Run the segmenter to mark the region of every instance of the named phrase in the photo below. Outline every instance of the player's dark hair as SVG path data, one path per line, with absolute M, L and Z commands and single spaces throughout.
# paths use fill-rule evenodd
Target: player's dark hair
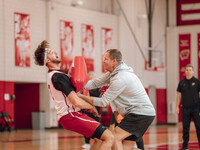
M 34 53 L 35 64 L 38 65 L 43 66 L 44 64 L 45 50 L 45 48 L 49 48 L 49 43 L 45 40 L 41 42 L 38 46 Z

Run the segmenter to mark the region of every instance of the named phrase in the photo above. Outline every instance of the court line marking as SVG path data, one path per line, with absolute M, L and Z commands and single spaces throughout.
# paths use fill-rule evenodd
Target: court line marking
M 15 140 L 1 140 L 2 143 L 11 143 L 24 142 L 28 142 L 37 141 L 51 139 L 49 138 L 44 138 L 42 139 L 29 139 Z M 64 136 L 62 137 L 58 137 L 58 139 L 72 139 L 77 138 L 81 138 L 84 136 Z
M 180 143 L 182 147 L 182 142 L 172 142 L 170 143 L 166 143 L 152 144 L 145 144 L 144 146 L 147 148 L 155 148 L 159 146 L 172 145 L 177 145 L 177 143 L 180 147 Z M 190 141 L 189 144 L 196 144 L 196 142 L 198 146 L 198 142 L 196 141 Z M 198 147 L 197 146 L 197 148 L 198 148 Z

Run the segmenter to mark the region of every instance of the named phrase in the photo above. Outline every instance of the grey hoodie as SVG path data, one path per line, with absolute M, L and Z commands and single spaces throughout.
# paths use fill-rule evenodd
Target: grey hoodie
M 155 110 L 139 78 L 133 73 L 133 69 L 130 67 L 128 67 L 125 63 L 121 63 L 123 64 L 118 65 L 112 73 L 108 72 L 104 74 L 100 77 L 93 80 L 88 81 L 88 82 L 85 87 L 87 89 L 91 89 L 98 88 L 103 86 L 108 85 L 109 87 L 106 91 L 101 98 L 95 97 L 93 102 L 95 106 L 105 107 L 106 106 L 110 103 L 113 111 L 117 111 L 123 116 L 125 116 L 130 113 L 149 116 L 155 116 Z

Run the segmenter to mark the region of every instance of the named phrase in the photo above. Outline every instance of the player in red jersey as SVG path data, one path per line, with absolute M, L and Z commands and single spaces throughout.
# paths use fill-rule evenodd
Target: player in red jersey
M 97 147 L 95 147 L 95 142 L 90 149 L 109 150 L 113 144 L 114 138 L 112 133 L 98 122 L 84 114 L 81 109 L 87 110 L 97 116 L 97 111 L 95 107 L 78 97 L 75 91 L 76 89 L 72 84 L 68 75 L 61 70 L 59 66 L 61 62 L 60 58 L 55 51 L 51 50 L 47 41 L 43 41 L 38 47 L 35 51 L 34 56 L 35 54 L 35 63 L 41 66 L 45 65 L 49 70 L 47 76 L 47 82 L 49 91 L 51 96 L 55 103 L 55 108 L 57 112 L 58 121 L 60 122 L 65 129 L 79 133 L 87 137 L 92 137 L 101 140 L 101 144 Z

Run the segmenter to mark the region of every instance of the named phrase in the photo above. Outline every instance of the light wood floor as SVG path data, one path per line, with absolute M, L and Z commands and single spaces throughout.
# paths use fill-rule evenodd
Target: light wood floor
M 80 150 L 82 145 L 84 144 L 84 139 L 82 135 L 62 129 L 57 129 L 35 130 L 29 130 L 17 130 L 9 132 L 8 131 L 0 132 L 0 150 Z M 176 125 L 152 125 L 143 137 L 145 146 L 145 150 L 177 150 L 181 148 L 182 144 L 182 126 L 180 123 Z M 194 126 L 192 122 L 190 132 L 190 136 L 189 149 L 194 150 L 198 150 L 198 143 L 196 135 L 196 131 Z

